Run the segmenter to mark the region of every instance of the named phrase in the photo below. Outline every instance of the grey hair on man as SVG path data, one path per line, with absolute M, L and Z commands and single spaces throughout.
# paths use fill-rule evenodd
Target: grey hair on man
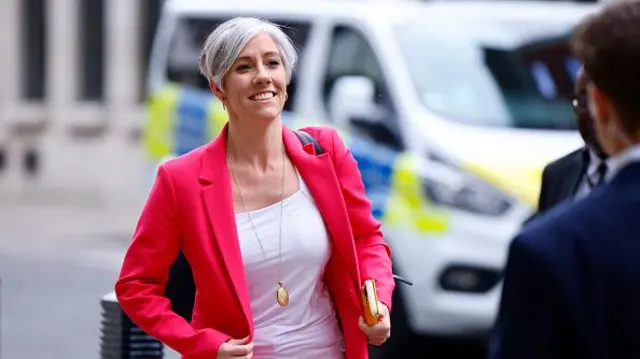
M 287 85 L 290 81 L 297 59 L 296 50 L 290 38 L 276 25 L 266 20 L 252 17 L 236 17 L 217 26 L 207 38 L 203 46 L 199 59 L 199 67 L 201 74 L 207 78 L 209 82 L 213 82 L 218 88 L 222 89 L 222 81 L 246 44 L 255 36 L 260 33 L 266 33 L 273 39 L 277 46 L 285 70 Z

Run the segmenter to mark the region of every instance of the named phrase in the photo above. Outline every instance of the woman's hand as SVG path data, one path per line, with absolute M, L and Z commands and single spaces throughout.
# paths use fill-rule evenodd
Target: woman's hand
M 378 306 L 381 311 L 378 323 L 372 326 L 367 325 L 364 321 L 363 317 L 359 317 L 359 325 L 360 329 L 364 332 L 368 339 L 368 342 L 374 345 L 378 346 L 383 344 L 390 336 L 390 332 L 391 328 L 389 311 L 386 305 L 378 301 Z
M 249 342 L 249 337 L 246 337 L 242 339 L 231 339 L 221 345 L 218 352 L 216 359 L 228 359 L 232 358 L 237 359 L 251 359 L 253 356 L 253 343 Z

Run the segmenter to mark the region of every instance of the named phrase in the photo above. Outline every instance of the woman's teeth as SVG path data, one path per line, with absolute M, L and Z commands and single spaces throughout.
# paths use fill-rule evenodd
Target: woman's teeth
M 274 97 L 274 94 L 271 92 L 266 92 L 258 94 L 252 96 L 251 99 L 259 101 L 266 100 L 270 99 Z

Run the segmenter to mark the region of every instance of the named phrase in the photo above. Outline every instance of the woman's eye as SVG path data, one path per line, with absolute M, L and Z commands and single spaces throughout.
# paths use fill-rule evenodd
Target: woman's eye
M 270 60 L 267 62 L 269 66 L 277 66 L 281 63 L 277 60 Z
M 243 71 L 249 69 L 249 65 L 245 64 L 244 64 L 237 66 L 236 70 L 239 71 Z

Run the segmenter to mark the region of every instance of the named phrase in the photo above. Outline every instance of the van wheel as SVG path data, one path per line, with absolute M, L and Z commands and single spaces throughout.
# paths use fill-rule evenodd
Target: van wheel
M 406 311 L 402 292 L 402 288 L 395 288 L 393 295 L 393 307 L 391 315 L 391 336 L 387 342 L 380 346 L 369 345 L 369 359 L 391 359 L 414 356 L 417 349 L 417 345 L 420 341 L 418 336 L 415 335 L 409 326 L 407 320 L 408 317 Z

